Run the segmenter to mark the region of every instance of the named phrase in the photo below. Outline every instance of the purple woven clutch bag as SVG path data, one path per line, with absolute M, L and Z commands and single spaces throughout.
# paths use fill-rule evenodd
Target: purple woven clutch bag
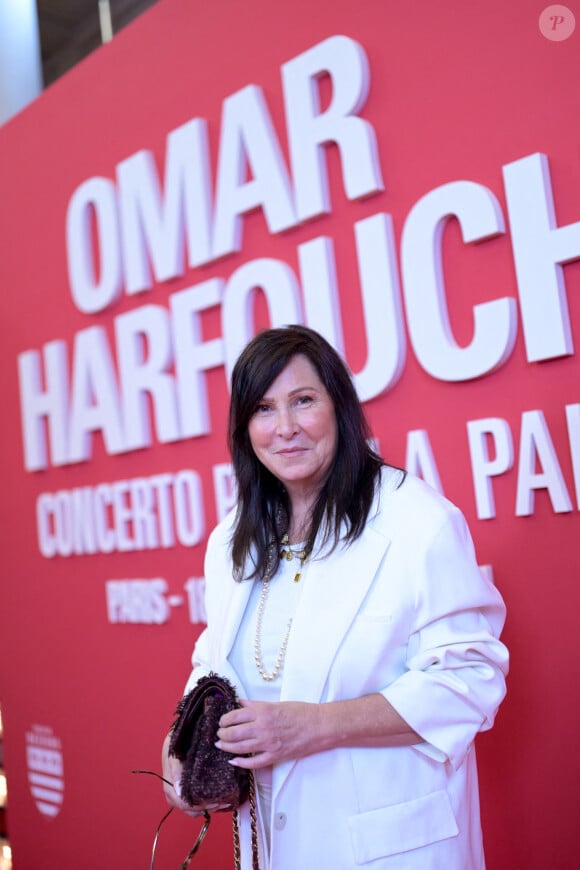
M 220 718 L 223 714 L 239 707 L 239 702 L 234 688 L 228 680 L 213 673 L 200 679 L 196 686 L 181 700 L 175 712 L 176 718 L 172 726 L 169 749 L 169 755 L 177 758 L 183 767 L 180 785 L 182 799 L 191 806 L 202 807 L 206 804 L 223 804 L 224 810 L 234 810 L 248 799 L 250 784 L 250 775 L 248 770 L 231 766 L 227 761 L 234 756 L 215 747 Z

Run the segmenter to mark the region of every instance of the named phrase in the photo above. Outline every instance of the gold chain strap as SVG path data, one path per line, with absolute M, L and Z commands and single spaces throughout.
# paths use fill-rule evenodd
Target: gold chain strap
M 249 803 L 250 807 L 251 837 L 252 857 L 252 870 L 260 870 L 259 865 L 258 839 L 257 826 L 256 798 L 254 776 L 251 771 L 250 776 Z M 234 852 L 234 864 L 235 870 L 241 870 L 241 855 L 240 844 L 239 821 L 238 810 L 233 811 L 233 830 Z
M 234 853 L 234 864 L 235 870 L 240 870 L 241 866 L 240 851 L 240 844 L 239 827 L 238 810 L 233 810 L 233 831 Z

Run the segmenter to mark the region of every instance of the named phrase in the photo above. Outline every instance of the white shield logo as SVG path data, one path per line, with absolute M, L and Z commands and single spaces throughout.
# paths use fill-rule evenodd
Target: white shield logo
M 26 754 L 29 786 L 38 810 L 45 816 L 54 817 L 59 813 L 63 800 L 64 793 L 63 760 L 61 742 L 59 738 L 54 735 L 52 728 L 46 726 L 34 725 L 31 730 L 26 733 Z

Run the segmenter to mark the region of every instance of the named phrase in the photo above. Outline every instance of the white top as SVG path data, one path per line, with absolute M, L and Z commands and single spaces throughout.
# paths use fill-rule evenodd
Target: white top
M 294 555 L 291 561 L 281 557 L 277 571 L 269 581 L 269 589 L 262 616 L 260 651 L 265 672 L 270 673 L 274 670 L 280 649 L 287 632 L 289 621 L 293 618 L 306 578 L 308 562 L 301 566 L 299 556 Z M 268 681 L 261 676 L 254 658 L 258 608 L 263 586 L 261 582 L 255 580 L 230 654 L 228 658 L 241 680 L 246 697 L 253 700 L 274 702 L 279 701 L 284 663 L 275 679 Z M 269 829 L 272 786 L 272 767 L 255 770 L 255 779 L 262 812 L 267 840 L 267 848 L 269 853 L 270 839 Z M 291 545 L 294 553 L 303 549 L 303 545 Z M 300 580 L 295 583 L 294 578 L 299 570 L 301 574 Z
M 303 588 L 307 578 L 308 561 L 300 569 L 300 558 L 295 554 L 292 560 L 281 559 L 277 570 L 269 582 L 269 590 L 263 613 L 261 632 L 261 655 L 266 672 L 271 673 L 274 669 L 279 652 L 288 628 L 288 623 L 293 617 Z M 240 678 L 247 697 L 253 700 L 268 701 L 278 701 L 280 697 L 280 689 L 284 665 L 275 679 L 268 682 L 260 675 L 254 657 L 254 649 L 259 599 L 262 592 L 262 582 L 255 581 L 249 598 L 230 654 L 228 658 Z M 303 550 L 303 545 L 291 545 L 294 552 Z M 301 571 L 301 577 L 298 582 L 294 582 L 297 571 Z

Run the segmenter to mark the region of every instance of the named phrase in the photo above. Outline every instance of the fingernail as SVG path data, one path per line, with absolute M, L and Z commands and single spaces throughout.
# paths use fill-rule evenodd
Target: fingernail
M 230 765 L 235 766 L 239 766 L 237 759 L 229 759 L 228 762 Z

